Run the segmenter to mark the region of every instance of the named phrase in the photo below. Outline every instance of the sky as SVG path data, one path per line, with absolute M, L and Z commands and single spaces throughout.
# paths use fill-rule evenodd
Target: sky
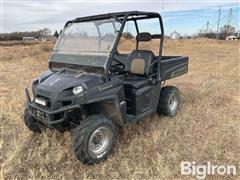
M 79 17 L 104 13 L 133 10 L 146 11 L 153 11 L 158 12 L 162 15 L 166 34 L 169 34 L 175 30 L 184 35 L 191 35 L 196 33 L 205 26 L 209 20 L 209 27 L 215 30 L 217 26 L 217 22 L 219 9 L 220 5 L 222 10 L 221 17 L 221 24 L 226 23 L 228 19 L 229 9 L 232 8 L 232 13 L 234 18 L 231 23 L 236 26 L 239 26 L 240 10 L 239 0 L 148 0 L 106 0 L 102 1 L 98 0 L 54 0 L 51 1 L 47 0 L 1 0 L 1 33 L 20 31 L 27 31 L 38 30 L 45 27 L 51 28 L 52 32 L 62 29 L 66 21 Z

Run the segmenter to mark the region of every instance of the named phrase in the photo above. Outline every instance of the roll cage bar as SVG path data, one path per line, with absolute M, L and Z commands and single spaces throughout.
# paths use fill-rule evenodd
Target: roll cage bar
M 68 21 L 65 25 L 64 28 L 73 23 L 86 22 L 92 21 L 103 20 L 113 18 L 118 22 L 122 24 L 118 32 L 118 34 L 112 50 L 110 54 L 109 60 L 107 64 L 106 71 L 108 77 L 108 70 L 110 66 L 110 63 L 113 58 L 114 54 L 117 52 L 117 48 L 126 23 L 128 21 L 132 21 L 134 22 L 137 34 L 140 34 L 137 22 L 137 20 L 139 20 L 157 18 L 159 19 L 159 24 L 161 33 L 152 35 L 152 38 L 162 38 L 160 42 L 159 53 L 159 61 L 161 60 L 162 56 L 163 45 L 164 33 L 163 22 L 160 14 L 155 12 L 134 11 L 133 11 L 125 11 L 127 12 L 122 12 L 103 14 L 98 15 L 83 17 L 77 18 L 73 20 Z M 158 77 L 160 78 L 159 68 L 158 68 Z M 160 66 L 160 63 L 158 63 L 158 66 Z
M 154 12 L 134 11 L 125 11 L 127 12 L 122 12 L 103 14 L 98 15 L 83 17 L 77 18 L 73 20 L 68 21 L 65 25 L 64 28 L 68 26 L 69 24 L 81 22 L 86 22 L 90 21 L 103 20 L 113 18 L 118 22 L 122 24 L 118 33 L 118 36 L 115 43 L 113 47 L 113 50 L 116 50 L 118 44 L 122 34 L 126 21 L 134 21 L 135 27 L 138 35 L 139 33 L 139 28 L 138 30 L 137 20 L 145 19 L 158 18 L 160 26 L 161 34 L 153 35 L 152 38 L 160 38 L 164 37 L 164 32 L 162 19 L 159 13 Z M 163 39 L 160 44 L 159 52 L 159 56 L 163 55 L 162 54 L 162 51 Z

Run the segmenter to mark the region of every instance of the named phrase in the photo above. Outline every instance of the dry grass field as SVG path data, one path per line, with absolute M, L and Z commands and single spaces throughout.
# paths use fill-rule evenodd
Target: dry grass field
M 105 161 L 97 165 L 89 166 L 78 162 L 71 147 L 71 134 L 67 132 L 63 134 L 50 130 L 37 136 L 26 128 L 23 122 L 24 96 L 24 87 L 30 88 L 32 80 L 37 77 L 40 73 L 48 68 L 48 57 L 51 52 L 52 44 L 42 44 L 26 45 L 18 44 L 10 46 L 6 45 L 1 47 L 1 73 L 0 77 L 1 107 L 1 125 L 0 154 L 1 179 L 103 179 L 191 179 L 195 177 L 180 175 L 180 161 L 194 161 L 203 164 L 210 160 L 212 164 L 233 164 L 237 166 L 238 174 L 240 171 L 240 79 L 239 42 L 231 42 L 202 39 L 198 40 L 192 40 L 166 41 L 164 45 L 164 54 L 189 56 L 189 73 L 167 82 L 166 84 L 176 86 L 181 90 L 183 103 L 180 111 L 176 117 L 172 118 L 154 115 L 127 127 L 119 130 L 118 143 L 112 155 Z M 208 176 L 208 179 L 240 179 L 239 175 L 234 177 L 217 175 L 219 176 Z

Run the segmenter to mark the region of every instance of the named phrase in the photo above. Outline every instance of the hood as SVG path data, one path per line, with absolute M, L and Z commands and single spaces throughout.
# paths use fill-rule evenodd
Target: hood
M 97 86 L 103 82 L 103 78 L 99 76 L 92 74 L 80 74 L 72 73 L 64 71 L 65 72 L 56 72 L 52 74 L 43 80 L 38 84 L 38 87 L 40 87 L 52 89 L 52 88 L 56 90 L 61 91 L 70 88 L 80 85 L 87 89 L 90 89 Z

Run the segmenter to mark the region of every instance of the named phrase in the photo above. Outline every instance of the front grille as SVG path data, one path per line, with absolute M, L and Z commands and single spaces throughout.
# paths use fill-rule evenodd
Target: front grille
M 34 114 L 37 119 L 40 119 L 45 120 L 46 118 L 46 114 L 42 111 L 38 110 L 34 110 Z
M 37 89 L 37 93 L 43 96 L 47 96 L 47 97 L 51 96 L 51 93 L 48 91 L 44 89 L 38 88 Z

